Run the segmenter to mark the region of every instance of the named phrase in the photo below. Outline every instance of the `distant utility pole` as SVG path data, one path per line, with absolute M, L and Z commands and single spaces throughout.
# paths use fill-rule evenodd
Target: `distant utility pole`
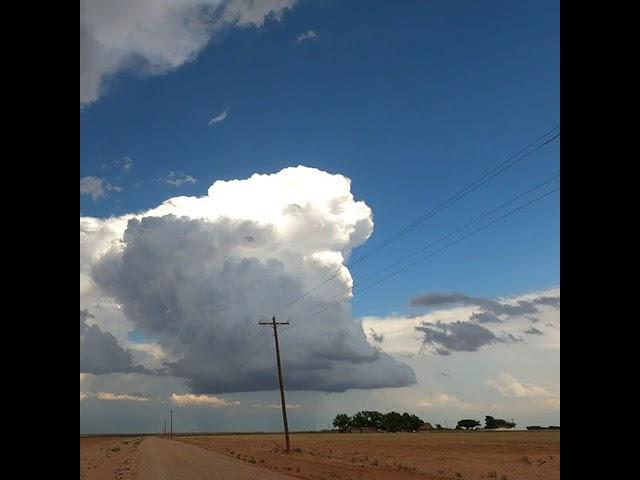
M 275 345 L 277 361 L 278 374 L 281 399 L 281 404 L 284 426 L 286 441 L 286 451 L 290 453 L 290 445 L 286 406 L 284 388 L 281 364 L 279 345 L 277 329 L 278 325 L 289 325 L 289 322 L 276 322 L 275 315 L 274 315 L 271 322 L 259 322 L 260 325 L 268 325 L 272 327 L 274 332 Z
M 172 418 L 172 415 L 173 411 L 171 408 L 170 413 L 170 438 L 174 437 L 173 436 Z
M 163 436 L 167 437 L 166 436 L 166 430 L 167 432 L 166 425 L 166 418 L 164 418 L 164 421 Z

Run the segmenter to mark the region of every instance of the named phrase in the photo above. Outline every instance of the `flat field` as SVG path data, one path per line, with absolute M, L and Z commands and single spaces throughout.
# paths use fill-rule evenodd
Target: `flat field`
M 490 479 L 507 480 L 560 479 L 560 431 L 517 431 L 513 432 L 451 432 L 443 433 L 295 434 L 291 435 L 292 454 L 283 453 L 284 435 L 221 435 L 178 437 L 178 441 L 224 455 L 260 468 L 300 478 L 314 480 L 341 479 L 365 479 L 384 480 L 402 478 L 443 479 Z

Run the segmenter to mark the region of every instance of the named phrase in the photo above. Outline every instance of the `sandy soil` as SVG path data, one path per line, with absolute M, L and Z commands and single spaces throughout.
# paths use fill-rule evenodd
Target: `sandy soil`
M 138 457 L 138 450 L 142 437 L 80 437 L 80 480 L 130 480 L 135 479 L 136 465 Z
M 141 438 L 123 437 L 81 438 L 80 445 L 80 480 L 241 480 L 290 480 L 294 478 L 287 475 L 267 471 L 214 452 L 180 442 L 154 437 Z
M 283 452 L 284 440 L 282 435 L 242 435 L 191 437 L 179 437 L 178 441 L 225 455 L 238 461 L 255 462 L 256 466 L 265 470 L 283 472 L 298 478 L 319 480 L 338 479 L 362 479 L 385 480 L 401 478 L 444 479 L 555 480 L 560 478 L 560 431 L 531 432 L 470 432 L 402 434 L 301 434 L 291 436 L 292 453 L 288 455 Z

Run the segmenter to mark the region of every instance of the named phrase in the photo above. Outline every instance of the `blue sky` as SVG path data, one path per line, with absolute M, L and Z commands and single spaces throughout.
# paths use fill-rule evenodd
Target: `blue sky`
M 144 78 L 126 73 L 117 77 L 108 94 L 81 112 L 81 176 L 105 177 L 125 190 L 106 199 L 81 198 L 81 213 L 102 216 L 148 208 L 173 195 L 202 195 L 214 180 L 244 178 L 255 172 L 275 172 L 286 166 L 304 164 L 351 177 L 355 196 L 366 201 L 374 211 L 376 227 L 368 246 L 391 235 L 455 191 L 559 123 L 559 10 L 557 2 L 406 2 L 401 6 L 383 1 L 374 9 L 366 2 L 303 1 L 280 22 L 270 20 L 260 30 L 233 30 L 204 50 L 196 60 L 169 74 Z M 559 230 L 557 196 L 444 255 L 387 284 L 374 298 L 355 302 L 356 309 L 365 313 L 403 309 L 408 289 L 453 288 L 485 295 L 505 294 L 559 283 Z M 430 232 L 455 227 L 466 219 L 469 211 L 481 212 L 559 170 L 559 147 L 554 143 L 499 180 L 493 181 L 441 221 L 431 221 L 398 245 L 398 252 L 428 244 Z M 176 189 L 157 180 L 171 171 L 183 171 L 199 181 Z M 109 166 L 126 156 L 135 163 L 129 175 Z M 311 29 L 319 34 L 319 39 L 296 43 L 297 36 Z M 208 127 L 208 120 L 228 108 L 226 121 Z
M 80 110 L 80 178 L 94 176 L 122 189 L 107 191 L 105 198 L 80 197 L 80 216 L 103 218 L 151 209 L 172 196 L 203 196 L 215 180 L 245 179 L 255 173 L 270 174 L 289 166 L 304 165 L 351 178 L 353 195 L 371 208 L 375 226 L 370 239 L 353 253 L 357 258 L 559 123 L 559 1 L 433 1 L 377 2 L 322 0 L 300 0 L 278 20 L 272 18 L 256 28 L 227 28 L 220 31 L 194 59 L 158 76 L 124 68 L 111 75 L 101 96 Z M 547 289 L 559 285 L 559 193 L 554 195 L 352 300 L 355 317 L 419 313 L 408 305 L 411 298 L 428 291 L 461 292 L 474 297 L 494 298 Z M 559 172 L 559 141 L 554 142 L 352 270 L 355 282 L 521 192 Z M 171 171 L 191 175 L 197 182 L 173 186 L 165 181 Z M 208 126 L 209 120 L 227 110 L 225 120 Z M 317 36 L 297 43 L 298 36 L 312 30 Z M 130 171 L 122 169 L 125 156 L 133 162 Z

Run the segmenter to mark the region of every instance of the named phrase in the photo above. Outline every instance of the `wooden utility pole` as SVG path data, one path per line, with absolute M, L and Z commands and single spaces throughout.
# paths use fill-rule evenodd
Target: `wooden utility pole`
M 276 353 L 278 374 L 281 400 L 281 404 L 283 419 L 286 441 L 286 450 L 288 454 L 290 451 L 290 445 L 286 406 L 283 378 L 282 373 L 277 327 L 280 325 L 289 325 L 289 322 L 276 322 L 275 315 L 274 315 L 271 322 L 259 322 L 260 325 L 268 325 L 272 327 L 274 332 L 275 345 Z
M 163 436 L 167 437 L 166 436 L 166 418 L 164 418 L 164 423 Z
M 173 411 L 171 408 L 170 413 L 170 438 L 174 437 L 173 436 L 172 418 L 172 415 Z

